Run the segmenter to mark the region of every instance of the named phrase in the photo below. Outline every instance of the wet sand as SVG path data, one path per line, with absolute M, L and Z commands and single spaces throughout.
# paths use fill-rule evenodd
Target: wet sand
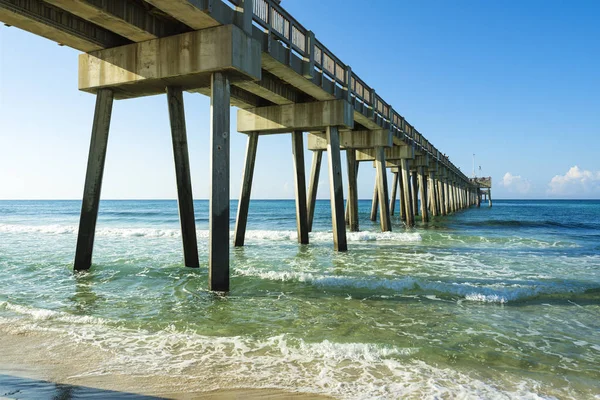
M 17 333 L 0 331 L 0 399 L 30 399 L 53 398 L 68 399 L 72 398 L 91 399 L 109 398 L 126 399 L 248 399 L 252 400 L 291 399 L 331 399 L 331 397 L 310 393 L 296 393 L 267 388 L 262 389 L 246 388 L 214 388 L 214 382 L 202 382 L 197 379 L 180 376 L 151 375 L 147 376 L 130 376 L 103 371 L 101 375 L 96 374 L 102 364 L 110 355 L 80 344 L 56 344 L 51 334 L 24 332 Z

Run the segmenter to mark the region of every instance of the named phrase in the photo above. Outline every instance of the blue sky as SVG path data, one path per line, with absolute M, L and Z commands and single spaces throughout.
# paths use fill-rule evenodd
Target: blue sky
M 600 198 L 600 3 L 592 1 L 523 1 L 501 2 L 477 1 L 433 1 L 283 0 L 282 5 L 368 84 L 466 173 L 471 175 L 473 154 L 482 174 L 494 177 L 494 198 Z M 13 27 L 0 27 L 0 199 L 81 199 L 95 97 L 77 90 L 77 52 Z M 102 195 L 104 199 L 128 198 L 176 198 L 176 192 L 167 108 L 165 95 L 115 102 Z M 290 135 L 264 136 L 259 142 L 253 198 L 294 198 Z M 198 94 L 185 96 L 194 198 L 208 198 L 209 99 Z M 245 135 L 232 134 L 231 197 L 238 197 L 245 147 Z M 375 171 L 364 163 L 359 174 L 359 197 L 371 197 Z M 324 164 L 318 197 L 329 198 Z M 310 165 L 310 151 L 306 155 L 307 172 Z M 231 128 L 235 130 L 235 108 Z

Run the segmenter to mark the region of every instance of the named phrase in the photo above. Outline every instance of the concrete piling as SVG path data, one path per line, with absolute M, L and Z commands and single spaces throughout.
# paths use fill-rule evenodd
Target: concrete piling
M 322 159 L 323 150 L 314 150 L 313 154 L 308 197 L 308 229 L 310 233 L 312 231 L 313 225 L 317 194 L 318 188 L 320 171 Z
M 234 247 L 240 247 L 244 246 L 245 240 L 245 235 L 247 224 L 249 208 L 254 171 L 259 134 L 255 132 L 248 133 L 245 163 L 242 179 L 242 183 L 238 205 L 235 231 L 234 238 Z
M 211 178 L 210 187 L 209 234 L 209 289 L 215 291 L 229 291 L 229 259 L 230 181 L 230 78 L 224 72 L 214 72 L 211 77 L 211 123 L 210 146 L 211 150 L 210 159 Z
M 383 147 L 377 147 L 375 150 L 376 158 L 375 162 L 376 166 L 376 174 L 380 215 L 380 224 L 382 232 L 387 232 L 391 231 L 391 222 L 389 210 L 389 201 L 387 179 L 386 169 L 385 152 Z
M 74 264 L 74 269 L 78 271 L 86 270 L 91 267 L 96 224 L 97 220 L 107 147 L 114 95 L 111 89 L 100 89 L 97 93 L 90 145 L 80 219 Z
M 171 128 L 177 186 L 179 215 L 182 234 L 185 267 L 199 268 L 199 262 L 194 209 L 190 169 L 184 106 L 182 90 L 181 87 L 170 86 L 166 88 Z
M 298 242 L 301 244 L 309 244 L 308 228 L 307 207 L 306 181 L 305 176 L 304 156 L 303 133 L 302 131 L 294 131 L 292 134 L 292 150 L 294 162 L 296 203 L 296 218 L 297 224 Z
M 333 235 L 334 245 L 334 250 L 339 251 L 347 251 L 347 241 L 345 225 L 343 191 L 341 171 L 339 131 L 337 126 L 328 126 L 326 130 L 327 150 L 329 160 L 329 176 Z
M 348 224 L 351 232 L 359 232 L 358 204 L 358 186 L 357 180 L 358 164 L 356 160 L 356 151 L 352 149 L 346 149 L 347 162 L 348 184 L 348 198 L 347 202 L 348 218 Z

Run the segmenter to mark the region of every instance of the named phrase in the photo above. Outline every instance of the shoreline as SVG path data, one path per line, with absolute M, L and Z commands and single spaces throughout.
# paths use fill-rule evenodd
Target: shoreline
M 101 369 L 101 364 L 111 354 L 101 354 L 96 350 L 80 344 L 59 344 L 52 340 L 52 335 L 44 333 L 21 332 L 13 333 L 1 328 L 2 338 L 0 345 L 0 399 L 9 398 L 34 398 L 47 395 L 51 398 L 65 391 L 77 393 L 77 398 L 171 399 L 192 399 L 215 400 L 243 399 L 258 400 L 293 399 L 333 399 L 333 397 L 312 393 L 292 392 L 274 388 L 241 388 L 211 387 L 214 383 L 201 381 L 183 376 L 152 375 L 144 376 L 113 374 L 107 371 L 102 374 L 89 374 L 90 371 Z

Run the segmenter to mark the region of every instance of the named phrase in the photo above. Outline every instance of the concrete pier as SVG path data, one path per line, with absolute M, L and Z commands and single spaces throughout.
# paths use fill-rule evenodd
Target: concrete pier
M 242 0 L 201 2 L 185 0 L 88 1 L 84 0 L 8 0 L 0 3 L 0 21 L 84 52 L 79 58 L 79 90 L 97 95 L 74 268 L 78 270 L 90 269 L 113 99 L 127 99 L 167 93 L 177 181 L 178 201 L 185 265 L 193 267 L 199 266 L 182 90 L 211 97 L 209 255 L 209 288 L 223 292 L 229 289 L 229 213 L 230 153 L 230 106 L 238 106 L 237 131 L 249 135 L 234 237 L 234 246 L 244 245 L 259 136 L 273 134 L 291 134 L 296 194 L 296 216 L 299 242 L 306 244 L 313 224 L 323 150 L 328 154 L 334 250 L 347 251 L 340 158 L 340 151 L 346 151 L 348 166 L 348 224 L 351 231 L 358 231 L 358 166 L 360 162 L 371 161 L 376 170 L 371 218 L 375 221 L 379 210 L 381 231 L 391 231 L 391 216 L 395 211 L 395 198 L 399 188 L 400 216 L 409 228 L 415 226 L 415 216 L 420 213 L 425 223 L 430 215 L 439 216 L 480 204 L 484 195 L 492 206 L 490 178 L 468 178 L 441 152 L 371 87 L 292 16 L 275 0 Z M 313 156 L 308 193 L 306 187 L 303 136 L 306 132 Z M 392 168 L 393 177 L 392 198 L 388 199 L 387 168 Z

